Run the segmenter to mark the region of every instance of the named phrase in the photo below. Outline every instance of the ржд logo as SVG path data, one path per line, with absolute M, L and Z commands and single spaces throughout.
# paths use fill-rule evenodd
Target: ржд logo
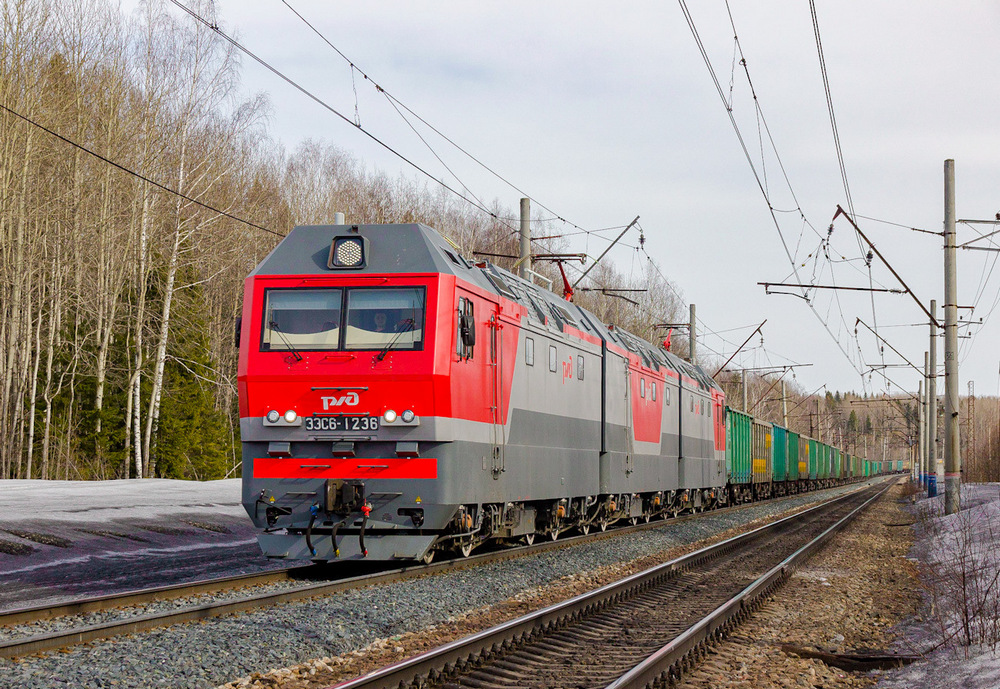
M 359 395 L 355 392 L 351 392 L 341 397 L 333 396 L 324 396 L 321 398 L 324 410 L 328 410 L 332 407 L 342 406 L 356 406 L 359 402 Z

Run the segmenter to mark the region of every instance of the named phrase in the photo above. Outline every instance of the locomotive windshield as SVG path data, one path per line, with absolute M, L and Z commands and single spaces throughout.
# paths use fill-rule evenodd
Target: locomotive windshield
M 418 350 L 423 348 L 424 302 L 424 288 L 408 287 L 404 288 L 380 288 L 270 289 L 266 291 L 261 351 L 293 351 L 372 350 L 395 349 Z
M 422 349 L 423 313 L 424 291 L 419 288 L 348 289 L 345 349 L 381 349 L 391 344 L 393 349 Z

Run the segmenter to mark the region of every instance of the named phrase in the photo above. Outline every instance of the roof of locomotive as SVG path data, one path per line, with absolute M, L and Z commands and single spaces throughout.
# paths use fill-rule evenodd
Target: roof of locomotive
M 334 237 L 363 236 L 368 242 L 366 261 L 363 267 L 349 269 L 353 273 L 367 274 L 402 273 L 458 273 L 454 268 L 466 265 L 448 257 L 458 254 L 438 232 L 422 224 L 410 223 L 404 224 L 321 225 L 296 226 L 256 268 L 251 275 L 283 275 L 334 274 L 341 271 L 330 269 L 327 264 Z
M 703 389 L 721 389 L 704 370 L 626 331 L 605 325 L 595 315 L 555 294 L 490 263 L 475 264 L 467 260 L 435 230 L 423 224 L 318 225 L 295 227 L 253 271 L 251 276 L 276 275 L 422 273 L 442 273 L 455 275 L 484 289 L 522 304 L 536 320 L 552 322 L 560 332 L 564 323 L 613 343 L 639 356 L 647 366 L 663 365 L 696 380 Z M 333 239 L 350 235 L 364 237 L 367 241 L 367 254 L 363 267 L 340 270 L 330 269 L 327 264 Z

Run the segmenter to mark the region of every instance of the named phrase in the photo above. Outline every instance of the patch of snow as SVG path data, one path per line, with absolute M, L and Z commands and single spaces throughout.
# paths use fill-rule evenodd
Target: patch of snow
M 210 510 L 214 513 L 246 516 L 241 504 L 241 478 L 203 482 L 163 479 L 140 479 L 97 481 L 65 481 L 0 479 L 0 527 L 49 520 L 64 522 L 102 523 L 114 519 L 137 519 L 154 520 L 184 512 L 203 512 Z
M 927 654 L 922 661 L 883 674 L 878 686 L 895 689 L 918 687 L 925 689 L 994 689 L 1000 685 L 1000 589 L 1000 483 L 963 484 L 961 494 L 961 512 L 944 516 L 944 496 L 919 500 L 915 507 L 917 539 L 909 555 L 921 562 L 924 577 L 930 586 L 926 619 L 909 621 L 900 628 L 902 635 L 894 646 L 898 652 Z M 974 644 L 962 645 L 972 635 Z
M 256 543 L 257 532 L 241 503 L 242 485 L 240 479 L 205 482 L 158 479 L 83 481 L 0 480 L 0 543 L 0 589 L 0 610 L 91 595 L 277 568 L 288 564 L 266 560 Z

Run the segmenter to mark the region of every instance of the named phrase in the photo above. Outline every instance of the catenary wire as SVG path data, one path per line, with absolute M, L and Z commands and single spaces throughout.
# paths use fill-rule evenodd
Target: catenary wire
M 445 134 L 393 95 L 371 77 L 338 48 L 315 26 L 311 23 L 286 0 L 281 2 L 324 42 L 349 64 L 352 69 L 356 69 L 366 80 L 371 82 L 380 93 L 414 117 L 436 134 L 489 173 L 518 193 L 525 197 L 530 199 L 540 207 L 554 215 L 555 219 L 583 232 L 590 232 L 584 228 L 568 220 L 563 216 L 542 203 L 499 173 L 478 158 Z
M 727 112 L 728 117 L 756 181 L 768 207 L 774 225 L 794 274 L 798 277 L 798 268 L 796 262 L 789 249 L 788 245 L 776 216 L 774 208 L 770 201 L 731 108 L 727 104 L 725 97 L 709 57 L 700 36 L 696 25 L 685 0 L 678 0 L 683 14 L 712 80 Z M 838 348 L 862 379 L 864 385 L 863 371 L 845 349 L 837 336 L 832 331 L 829 325 L 816 310 L 815 306 L 806 294 L 806 290 L 802 290 L 803 296 L 811 310 L 834 341 Z
M 246 55 L 270 72 L 319 105 L 359 131 L 375 143 L 448 191 L 516 232 L 516 228 L 512 228 L 486 207 L 472 200 L 404 155 L 326 102 L 270 64 L 223 31 L 218 25 L 207 20 L 177 0 L 170 0 L 170 2 Z

